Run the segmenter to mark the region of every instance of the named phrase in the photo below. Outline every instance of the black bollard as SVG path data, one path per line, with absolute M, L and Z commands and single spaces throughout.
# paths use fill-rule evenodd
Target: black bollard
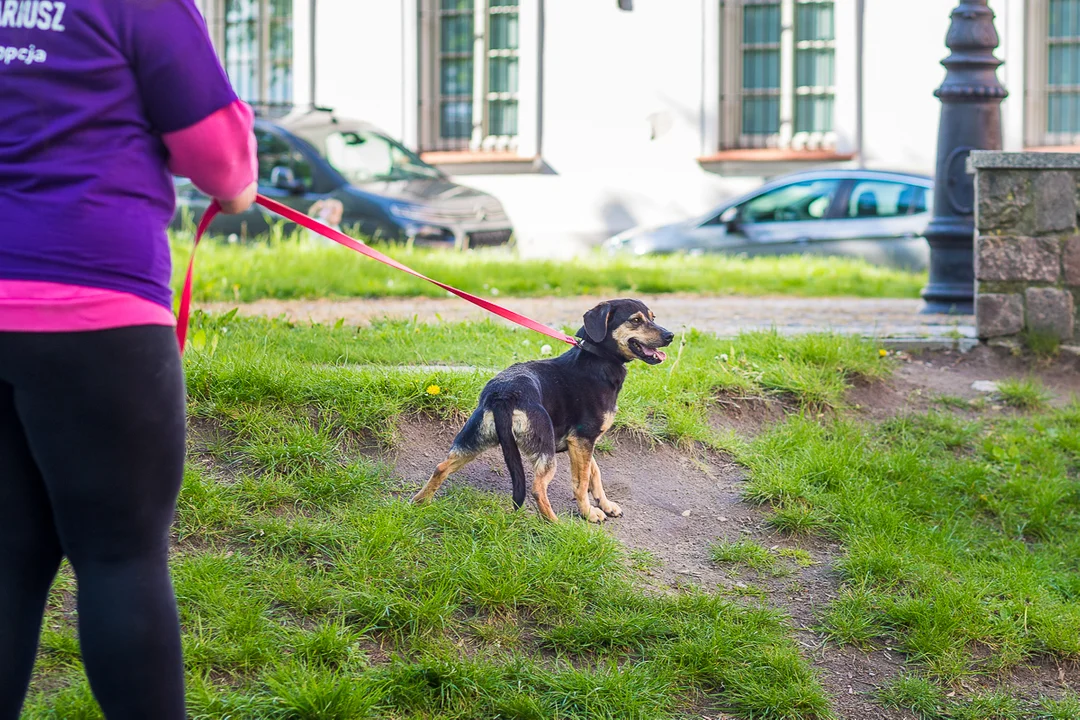
M 974 286 L 974 178 L 966 173 L 966 159 L 971 150 L 1000 150 L 1002 146 L 1001 102 L 1008 94 L 996 75 L 1001 62 L 993 55 L 999 39 L 994 23 L 994 13 L 988 6 L 988 0 L 962 0 L 952 14 L 946 44 L 952 53 L 941 62 L 947 70 L 944 82 L 934 93 L 942 102 L 938 141 L 933 216 L 925 235 L 930 248 L 929 283 L 921 292 L 926 305 L 921 313 L 973 314 Z

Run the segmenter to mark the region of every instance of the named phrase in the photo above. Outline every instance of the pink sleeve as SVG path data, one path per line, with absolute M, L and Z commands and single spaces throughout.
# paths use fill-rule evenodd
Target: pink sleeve
M 236 198 L 257 178 L 258 169 L 255 138 L 253 132 L 253 112 L 246 103 L 238 100 L 189 127 L 162 135 L 170 156 L 168 166 L 173 174 L 188 178 L 203 192 L 216 199 L 229 200 Z

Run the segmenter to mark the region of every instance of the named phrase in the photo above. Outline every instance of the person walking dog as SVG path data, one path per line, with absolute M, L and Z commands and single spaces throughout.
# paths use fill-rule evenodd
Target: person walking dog
M 184 680 L 177 606 L 167 564 L 169 531 L 182 478 L 185 449 L 185 390 L 172 310 L 170 251 L 166 231 L 176 201 L 170 173 L 186 176 L 230 213 L 244 212 L 255 199 L 257 170 L 252 109 L 237 98 L 211 45 L 205 22 L 192 0 L 87 0 L 79 2 L 0 2 L 0 720 L 18 719 L 31 677 L 47 596 L 63 557 L 69 560 L 76 576 L 80 647 L 89 684 L 108 720 L 179 720 L 185 716 Z

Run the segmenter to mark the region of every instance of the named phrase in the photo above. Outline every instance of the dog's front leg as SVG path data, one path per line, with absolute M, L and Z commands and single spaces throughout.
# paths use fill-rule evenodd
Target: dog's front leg
M 619 517 L 623 514 L 620 506 L 610 501 L 607 497 L 602 484 L 600 469 L 594 457 L 591 457 L 590 478 L 589 484 L 592 495 L 596 499 L 601 510 L 607 515 L 611 517 Z
M 572 482 L 574 495 L 579 507 L 580 514 L 589 521 L 595 523 L 603 522 L 606 518 L 605 513 L 599 508 L 594 507 L 590 504 L 588 496 L 590 484 L 592 462 L 592 456 L 594 444 L 590 441 L 576 437 L 570 437 L 568 441 L 568 453 L 570 457 Z

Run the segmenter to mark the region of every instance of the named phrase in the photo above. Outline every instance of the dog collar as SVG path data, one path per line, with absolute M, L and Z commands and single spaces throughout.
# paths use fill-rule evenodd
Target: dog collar
M 580 339 L 577 345 L 577 347 L 598 357 L 621 364 L 626 364 L 626 360 L 611 353 L 599 346 L 586 339 Z

